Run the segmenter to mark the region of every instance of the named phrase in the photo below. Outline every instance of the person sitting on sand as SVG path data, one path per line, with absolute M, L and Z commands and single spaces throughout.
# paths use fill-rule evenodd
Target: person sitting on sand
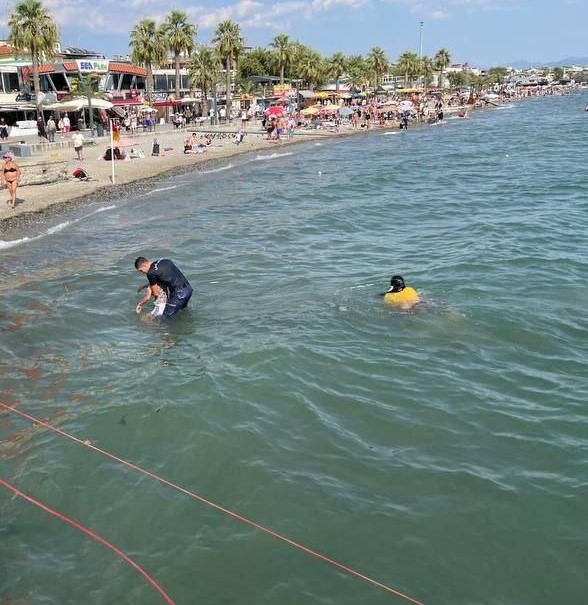
M 387 292 L 383 293 L 385 304 L 403 310 L 408 310 L 414 307 L 420 300 L 420 298 L 416 290 L 409 286 L 406 286 L 403 277 L 399 275 L 396 275 L 391 278 L 390 287 Z
M 124 160 L 125 158 L 125 154 L 121 151 L 119 147 L 114 147 L 114 151 L 109 147 L 106 151 L 103 157 L 107 161 L 112 161 L 114 155 L 114 160 Z
M 14 209 L 16 205 L 16 195 L 17 187 L 19 183 L 21 175 L 21 170 L 14 160 L 12 154 L 8 152 L 3 155 L 4 162 L 0 176 L 0 183 L 5 184 L 10 194 L 11 199 L 7 200 L 7 204 L 12 206 L 10 207 Z

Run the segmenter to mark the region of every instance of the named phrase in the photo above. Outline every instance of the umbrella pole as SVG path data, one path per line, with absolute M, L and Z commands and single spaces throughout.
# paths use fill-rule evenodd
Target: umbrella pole
M 115 180 L 114 147 L 113 124 L 113 119 L 111 118 L 109 119 L 110 125 L 110 137 L 111 159 L 111 178 L 112 184 L 115 184 Z

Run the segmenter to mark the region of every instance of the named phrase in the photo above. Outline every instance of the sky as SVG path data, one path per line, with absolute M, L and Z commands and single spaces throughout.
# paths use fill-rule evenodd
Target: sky
M 508 65 L 516 61 L 550 62 L 573 56 L 588 57 L 588 40 L 585 29 L 588 18 L 588 0 L 207 0 L 43 0 L 60 26 L 62 45 L 88 48 L 109 56 L 128 53 L 129 32 L 138 20 L 149 17 L 161 21 L 171 9 L 185 10 L 198 27 L 197 42 L 208 44 L 219 21 L 229 19 L 240 23 L 247 46 L 265 46 L 277 33 L 285 33 L 327 56 L 339 50 L 347 54 L 366 54 L 373 46 L 381 46 L 392 61 L 406 50 L 419 51 L 421 21 L 423 54 L 432 55 L 441 48 L 448 48 L 454 62 L 483 67 Z M 0 23 L 4 24 L 15 3 L 5 1 L 0 11 Z M 6 38 L 6 25 L 1 25 L 0 36 Z

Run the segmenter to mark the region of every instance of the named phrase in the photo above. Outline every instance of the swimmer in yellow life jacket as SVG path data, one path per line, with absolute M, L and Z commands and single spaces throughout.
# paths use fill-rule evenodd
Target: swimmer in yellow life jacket
M 396 275 L 391 278 L 391 284 L 389 290 L 384 295 L 384 302 L 389 306 L 406 310 L 411 309 L 421 300 L 416 290 L 409 286 L 406 286 L 403 277 L 399 275 Z

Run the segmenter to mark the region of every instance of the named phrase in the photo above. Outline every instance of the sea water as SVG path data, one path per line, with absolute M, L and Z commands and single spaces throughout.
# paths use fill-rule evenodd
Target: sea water
M 377 132 L 244 156 L 208 170 L 161 180 L 148 193 L 76 210 L 3 243 L 0 252 L 0 399 L 147 469 L 430 605 L 541 605 L 586 603 L 588 591 L 588 417 L 587 258 L 588 201 L 585 97 L 574 95 L 512 104 L 388 137 Z M 18 488 L 110 540 L 154 576 L 178 604 L 374 604 L 403 601 L 60 436 L 0 410 L 0 475 Z M 108 549 L 3 489 L 0 493 L 0 602 L 13 604 L 146 604 L 163 602 L 153 588 Z M 137 255 L 172 258 L 196 289 L 188 310 L 169 323 L 155 323 L 135 314 L 136 289 L 146 281 L 132 267 Z M 385 308 L 379 295 L 398 272 L 427 302 L 411 314 Z

